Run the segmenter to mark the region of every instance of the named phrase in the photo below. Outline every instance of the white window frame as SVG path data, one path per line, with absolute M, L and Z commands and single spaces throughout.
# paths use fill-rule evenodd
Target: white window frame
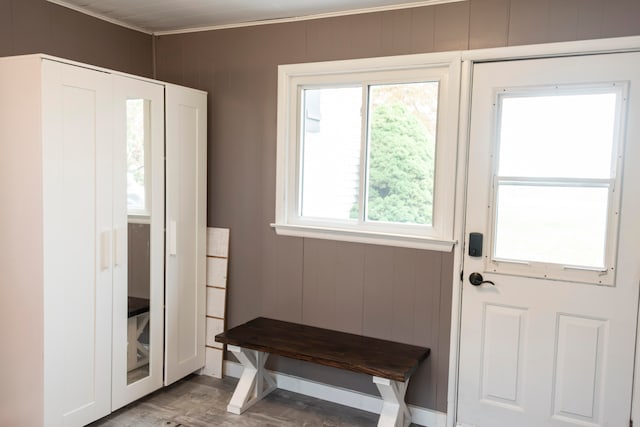
M 492 193 L 490 197 L 491 211 L 488 224 L 490 253 L 486 260 L 486 270 L 494 273 L 555 280 L 588 283 L 612 286 L 615 282 L 615 269 L 617 258 L 619 211 L 621 200 L 621 192 L 615 190 L 621 187 L 622 164 L 623 158 L 626 110 L 628 94 L 628 82 L 598 82 L 591 84 L 563 85 L 548 87 L 543 86 L 524 88 L 496 88 L 495 93 L 495 103 L 496 107 L 493 132 L 494 156 L 492 171 L 493 176 Z M 616 107 L 611 157 L 611 177 L 599 179 L 589 178 L 540 178 L 499 176 L 498 171 L 500 146 L 499 135 L 502 101 L 505 98 L 527 96 L 531 97 L 563 94 L 594 94 L 597 93 L 616 93 Z M 594 187 L 608 188 L 607 220 L 604 253 L 604 269 L 569 265 L 557 263 L 525 261 L 495 258 L 495 246 L 497 227 L 497 199 L 498 186 L 500 182 L 547 185 L 554 187 L 571 186 L 588 188 Z
M 279 235 L 316 238 L 444 251 L 450 251 L 455 243 L 453 238 L 460 86 L 460 53 L 441 53 L 299 64 L 279 65 L 278 73 L 276 208 L 274 228 Z M 301 141 L 299 123 L 303 89 L 328 87 L 416 82 L 421 81 L 439 81 L 439 91 L 434 182 L 433 221 L 431 226 L 336 220 L 303 217 L 299 214 Z M 361 168 L 361 181 L 366 172 Z M 363 156 L 360 165 L 364 165 Z

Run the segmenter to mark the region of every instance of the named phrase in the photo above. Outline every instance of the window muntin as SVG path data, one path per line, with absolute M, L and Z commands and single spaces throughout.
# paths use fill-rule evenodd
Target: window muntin
M 497 99 L 497 150 L 492 204 L 494 208 L 491 260 L 493 271 L 566 280 L 578 279 L 574 275 L 581 274 L 580 280 L 601 283 L 610 282 L 601 276 L 614 270 L 617 235 L 617 207 L 619 203 L 619 192 L 614 191 L 618 183 L 619 155 L 625 85 L 620 83 L 576 87 L 532 88 L 525 90 L 502 90 Z M 590 271 L 597 273 L 589 278 L 584 277 Z

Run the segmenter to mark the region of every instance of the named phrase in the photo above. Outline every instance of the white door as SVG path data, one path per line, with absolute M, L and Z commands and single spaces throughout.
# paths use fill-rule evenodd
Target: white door
M 207 124 L 206 93 L 167 84 L 165 93 L 166 111 L 166 218 L 167 224 L 165 298 L 166 302 L 165 339 L 165 385 L 170 384 L 204 366 L 205 359 L 206 251 L 205 242 L 206 234 Z
M 43 60 L 43 178 L 44 314 L 45 426 L 82 426 L 108 414 L 111 407 L 111 349 L 112 269 L 111 265 L 112 221 L 111 82 L 109 74 L 51 61 Z
M 640 127 L 640 53 L 604 55 L 488 63 L 474 65 L 469 156 L 459 378 L 458 424 L 465 426 L 490 427 L 601 426 L 621 427 L 629 425 L 638 303 L 640 216 Z M 478 272 L 487 283 L 475 286 L 470 283 L 470 275 Z
M 164 85 L 121 76 L 113 76 L 114 134 L 113 142 L 114 160 L 113 175 L 114 189 L 113 210 L 115 255 L 114 259 L 112 409 L 113 411 L 161 387 L 163 383 L 164 325 L 163 313 L 164 297 Z

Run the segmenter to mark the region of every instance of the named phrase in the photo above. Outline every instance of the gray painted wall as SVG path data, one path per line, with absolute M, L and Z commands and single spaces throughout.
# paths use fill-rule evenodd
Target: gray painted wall
M 5 56 L 40 53 L 48 54 L 147 77 L 153 77 L 153 59 L 152 36 L 122 27 L 88 16 L 43 0 L 0 0 L 0 56 Z
M 127 236 L 128 250 L 127 278 L 128 284 L 128 296 L 150 299 L 150 277 L 151 273 L 150 268 L 150 224 L 128 223 L 128 232 Z
M 275 199 L 276 80 L 278 64 L 478 48 L 633 35 L 640 35 L 640 2 L 633 0 L 473 0 L 467 2 L 318 20 L 157 37 L 157 78 L 209 91 L 209 226 L 231 227 L 228 316 L 228 327 L 261 315 L 429 346 L 433 353 L 411 382 L 408 399 L 412 403 L 445 412 L 446 404 L 451 298 L 452 255 L 433 252 L 275 236 L 269 225 L 274 219 Z M 0 56 L 42 52 L 148 77 L 153 75 L 152 36 L 122 28 L 41 0 L 0 0 Z M 278 370 L 309 378 L 375 393 L 369 378 L 281 359 L 271 365 Z M 24 396 L 33 399 L 35 408 L 41 396 Z
M 409 403 L 446 412 L 446 404 L 451 302 L 452 255 L 433 252 L 277 236 L 268 225 L 274 221 L 275 199 L 277 64 L 281 64 L 479 48 L 634 35 L 640 34 L 640 2 L 636 0 L 471 0 L 464 2 L 368 14 L 158 37 L 156 47 L 158 78 L 209 91 L 209 196 L 208 225 L 231 228 L 228 309 L 228 327 L 233 326 L 260 315 L 428 346 L 434 351 L 413 379 L 408 392 Z M 280 358 L 271 365 L 280 371 L 375 394 L 369 378 Z

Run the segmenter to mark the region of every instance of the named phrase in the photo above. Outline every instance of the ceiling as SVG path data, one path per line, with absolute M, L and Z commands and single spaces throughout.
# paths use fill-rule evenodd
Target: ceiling
M 424 5 L 466 0 L 424 0 L 420 1 L 400 0 L 134 0 L 48 0 L 48 1 L 112 22 L 149 33 L 159 34 L 200 29 L 220 28 L 260 23 L 265 21 L 302 19 L 306 18 L 358 13 L 382 10 L 405 8 Z

